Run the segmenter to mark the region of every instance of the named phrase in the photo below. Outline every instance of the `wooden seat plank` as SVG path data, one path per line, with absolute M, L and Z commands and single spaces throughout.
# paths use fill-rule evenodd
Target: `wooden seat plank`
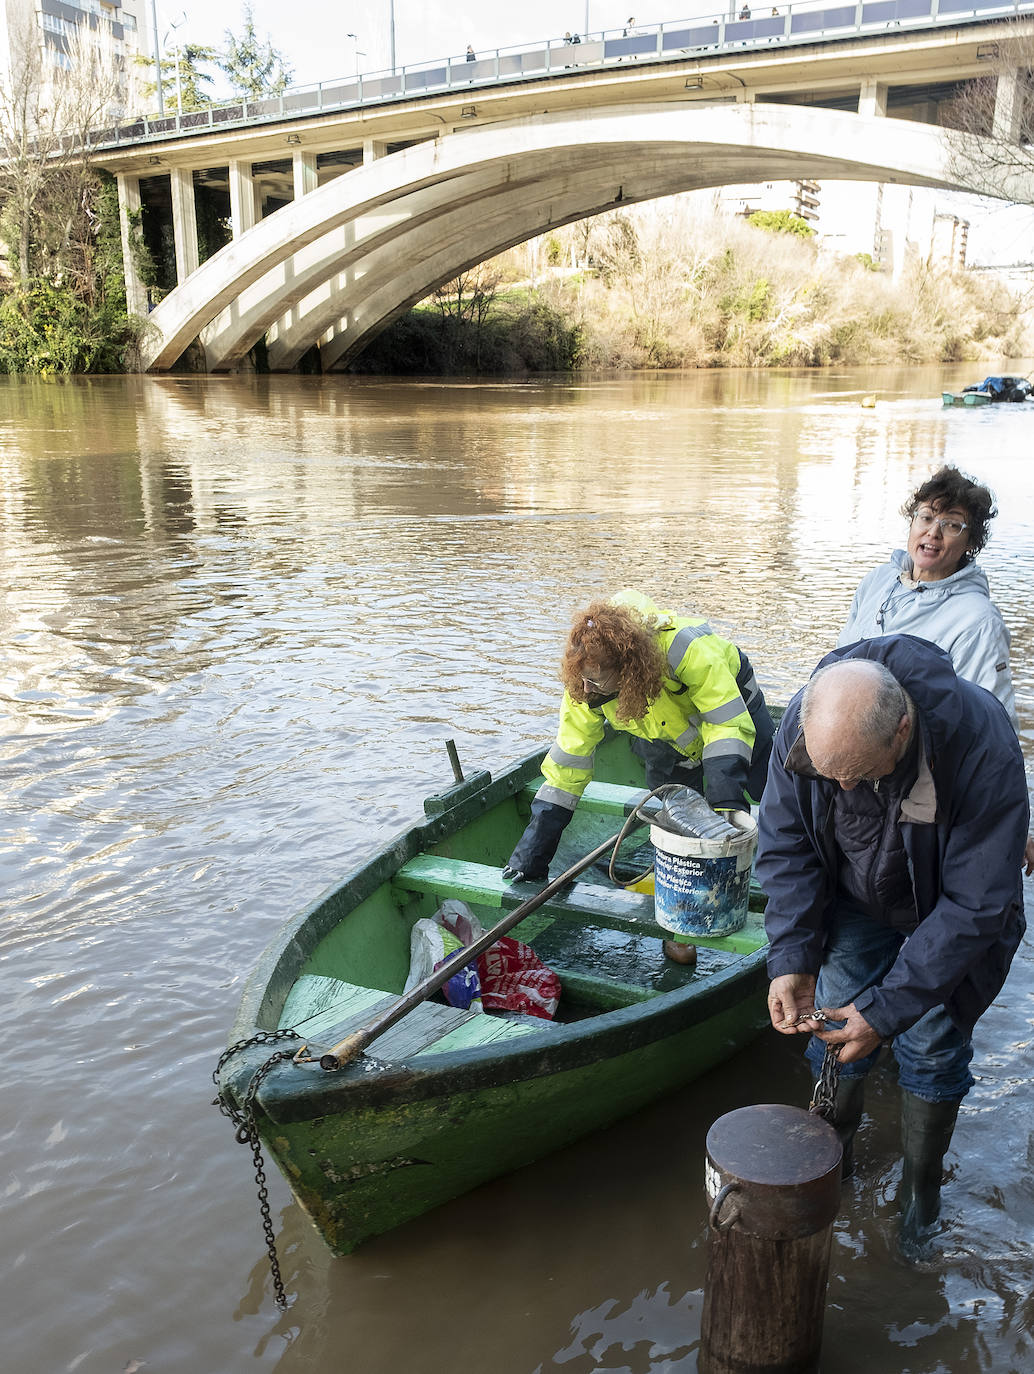
M 414 1008 L 405 1018 L 380 1036 L 370 1052 L 378 1060 L 394 1062 L 429 1053 L 442 1053 L 514 1039 L 551 1027 L 552 1023 L 531 1017 L 515 1020 L 494 1016 L 479 1009 L 463 1009 L 428 1001 Z M 327 1050 L 358 1028 L 368 1024 L 399 1000 L 394 995 L 327 976 L 303 975 L 290 991 L 279 1021 L 280 1028 L 295 1028 L 312 1047 Z
M 493 866 L 423 853 L 401 866 L 392 884 L 400 892 L 426 893 L 440 899 L 453 897 L 477 905 L 510 912 L 537 892 L 533 883 L 509 883 L 502 878 L 501 870 Z M 654 897 L 579 879 L 539 908 L 542 915 L 590 923 L 610 929 L 664 940 L 672 935 L 654 921 Z M 693 936 L 691 943 L 739 954 L 751 953 L 766 943 L 762 915 L 750 911 L 746 925 L 741 930 L 722 937 Z
M 579 807 L 584 811 L 626 819 L 637 806 L 643 802 L 649 794 L 647 789 L 592 781 L 587 786 L 579 802 Z M 540 779 L 527 784 L 523 790 L 524 797 L 530 804 L 542 784 Z
M 329 1049 L 353 1031 L 371 1022 L 398 1001 L 395 995 L 322 975 L 303 975 L 291 989 L 279 1021 L 280 1028 L 292 1027 L 308 1041 L 322 1049 Z M 454 1008 L 443 1003 L 425 1002 L 417 1006 L 402 1020 L 378 1038 L 375 1058 L 391 1061 L 405 1059 L 440 1041 L 472 1019 L 485 1014 L 477 1010 Z

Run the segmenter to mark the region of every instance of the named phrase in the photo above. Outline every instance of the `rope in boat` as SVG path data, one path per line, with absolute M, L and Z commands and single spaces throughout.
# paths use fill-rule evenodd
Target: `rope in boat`
M 255 1115 L 255 1103 L 258 1090 L 268 1073 L 280 1062 L 294 1057 L 291 1050 L 276 1051 L 251 1075 L 239 1108 L 220 1081 L 220 1074 L 226 1063 L 242 1050 L 257 1044 L 271 1044 L 283 1039 L 296 1040 L 303 1038 L 293 1028 L 271 1032 L 261 1032 L 227 1048 L 220 1057 L 213 1073 L 213 1079 L 218 1091 L 213 1103 L 236 1127 L 235 1137 L 238 1143 L 249 1145 L 252 1150 L 262 1223 L 267 1247 L 276 1303 L 282 1309 L 288 1305 L 277 1254 L 259 1135 Z
M 652 864 L 634 879 L 619 879 L 615 872 L 615 863 L 622 844 L 636 824 L 650 824 L 654 817 L 644 813 L 643 809 L 650 800 L 655 798 L 659 799 L 679 791 L 687 790 L 685 785 L 677 783 L 663 783 L 648 793 L 632 810 L 616 840 L 612 851 L 608 868 L 608 876 L 617 886 L 631 887 L 647 878 L 655 869 Z

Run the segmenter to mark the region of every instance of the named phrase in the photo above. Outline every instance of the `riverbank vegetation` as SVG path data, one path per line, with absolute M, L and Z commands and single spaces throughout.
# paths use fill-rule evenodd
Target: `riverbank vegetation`
M 1031 347 L 1027 306 L 991 274 L 949 270 L 912 256 L 896 281 L 867 255 L 845 256 L 822 246 L 789 217 L 770 216 L 756 224 L 703 213 L 691 195 L 656 205 L 617 211 L 558 230 L 490 261 L 443 288 L 380 335 L 352 367 L 358 372 L 511 372 L 566 369 L 804 366 L 945 362 L 1029 356 Z
M 87 155 L 90 130 L 103 126 L 107 118 L 148 99 L 148 89 L 125 64 L 104 23 L 69 25 L 61 43 L 66 62 L 55 68 L 39 40 L 36 16 L 28 11 L 9 26 L 11 66 L 0 86 L 0 373 L 75 373 L 132 371 L 137 365 L 137 342 L 144 323 L 127 312 L 118 198 L 114 178 L 92 166 Z M 256 33 L 250 7 L 245 6 L 241 35 L 226 30 L 226 51 L 186 47 L 174 69 L 163 61 L 161 74 L 171 84 L 167 103 L 174 109 L 204 105 L 202 60 L 218 65 L 235 91 L 250 95 L 282 90 L 292 77 L 280 53 Z M 128 234 L 143 285 L 156 288 L 160 269 L 175 272 L 144 245 L 141 212 L 130 218 Z M 204 253 L 209 225 L 199 213 L 199 240 Z M 214 249 L 226 240 L 213 231 Z M 153 68 L 153 61 L 143 58 L 141 68 Z
M 123 371 L 130 365 L 137 326 L 127 315 L 117 195 L 113 178 L 91 167 L 84 153 L 88 134 L 120 94 L 120 76 L 111 51 L 103 51 L 79 29 L 66 40 L 71 69 L 55 74 L 44 68 L 42 49 L 28 20 L 11 34 L 12 64 L 6 80 L 0 84 L 0 238 L 7 271 L 0 280 L 0 372 L 50 373 L 55 372 Z
M 753 223 L 719 213 L 708 196 L 698 193 L 623 209 L 558 229 L 461 274 L 385 329 L 350 367 L 355 372 L 399 374 L 516 374 L 577 369 L 806 366 L 975 361 L 1027 356 L 1033 351 L 1026 305 L 991 274 L 949 270 L 911 254 L 896 279 L 866 255 L 847 256 L 823 245 L 806 224 L 787 211 L 752 216 Z M 68 81 L 45 94 L 31 52 L 16 79 L 0 90 L 0 233 L 8 272 L 0 277 L 0 372 L 71 373 L 134 370 L 141 321 L 127 314 L 115 183 L 82 155 L 87 132 L 119 96 L 116 73 L 82 55 L 89 79 Z M 154 248 L 145 247 L 140 215 L 128 228 L 140 278 L 151 287 L 173 272 L 169 234 Z M 201 197 L 197 224 L 203 257 L 226 241 L 226 223 L 211 225 Z M 264 81 L 275 56 L 263 50 L 254 55 Z M 253 365 L 262 368 L 262 346 L 253 349 Z M 306 366 L 320 366 L 314 350 Z

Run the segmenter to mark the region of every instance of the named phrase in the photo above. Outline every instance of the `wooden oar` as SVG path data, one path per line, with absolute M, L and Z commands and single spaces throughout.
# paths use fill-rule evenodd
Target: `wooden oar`
M 352 1032 L 319 1059 L 322 1069 L 333 1070 L 345 1066 L 363 1053 L 370 1044 L 446 983 L 457 971 L 490 947 L 525 917 L 547 901 L 569 882 L 607 852 L 620 838 L 620 831 L 598 846 L 559 876 L 551 881 L 534 896 L 522 903 L 462 951 L 462 958 L 450 959 L 413 988 L 390 1009 L 369 1025 Z

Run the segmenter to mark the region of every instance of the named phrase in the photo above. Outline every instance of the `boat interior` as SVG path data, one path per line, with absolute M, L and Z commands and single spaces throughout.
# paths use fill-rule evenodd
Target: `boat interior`
M 390 1007 L 402 991 L 409 970 L 411 930 L 418 918 L 432 917 L 444 899 L 460 899 L 487 929 L 536 893 L 539 884 L 505 882 L 501 872 L 525 825 L 540 781 L 537 756 L 495 780 L 482 771 L 424 803 L 428 822 L 398 839 L 396 850 L 383 852 L 367 868 L 316 904 L 298 931 L 292 977 L 281 983 L 284 998 L 275 1024 L 296 1029 L 315 1050 L 331 1046 Z M 723 938 L 696 938 L 696 966 L 681 965 L 663 955 L 662 942 L 672 934 L 655 923 L 653 893 L 624 886 L 653 862 L 648 827 L 637 822 L 623 843 L 616 867 L 618 884 L 608 876 L 606 855 L 509 932 L 530 947 L 560 978 L 563 991 L 555 1022 L 532 1016 L 493 1015 L 428 1000 L 378 1039 L 375 1058 L 391 1062 L 461 1050 L 531 1035 L 556 1035 L 565 1025 L 652 999 L 710 978 L 764 945 L 763 897 L 753 884 L 746 926 Z M 621 736 L 609 738 L 599 753 L 596 773 L 565 832 L 551 871 L 555 877 L 610 837 L 616 837 L 645 791 L 639 762 Z

